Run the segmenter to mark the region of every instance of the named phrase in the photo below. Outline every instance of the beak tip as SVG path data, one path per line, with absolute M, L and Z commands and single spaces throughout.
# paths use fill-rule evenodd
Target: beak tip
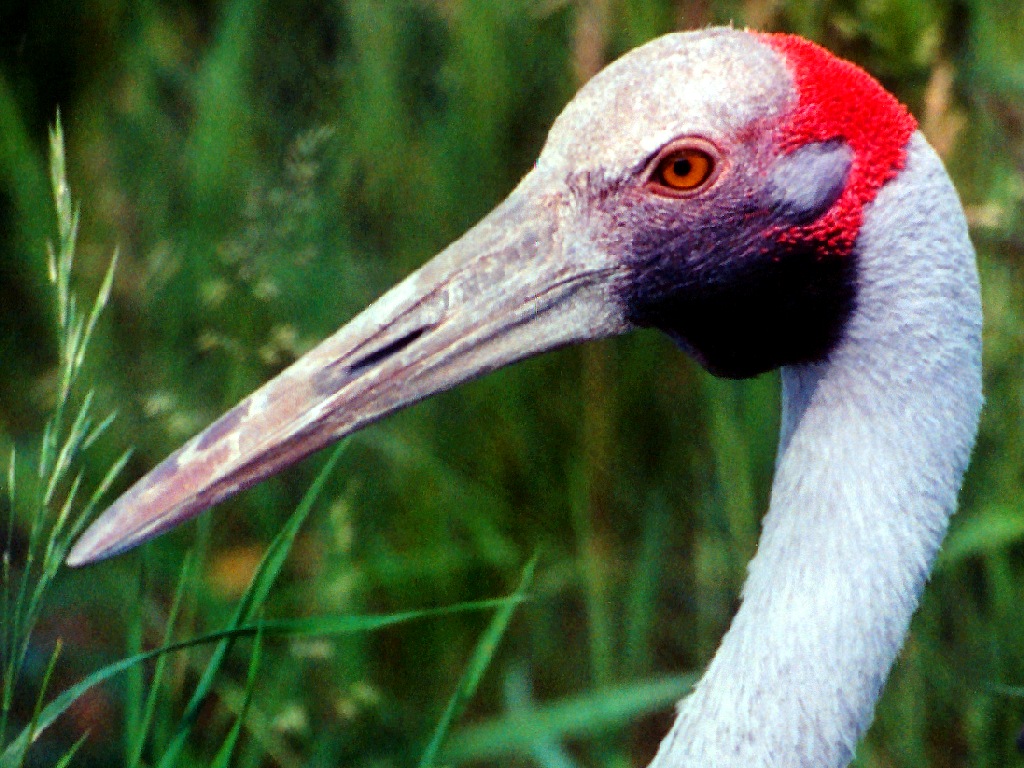
M 118 503 L 90 524 L 73 545 L 64 560 L 69 567 L 76 568 L 101 561 L 128 550 L 148 538 L 137 529 L 133 529 L 125 525 L 125 517 L 120 513 Z
M 102 519 L 93 523 L 78 539 L 71 548 L 65 559 L 66 565 L 72 568 L 76 568 L 92 564 L 109 558 L 132 547 L 135 542 L 133 538 L 122 535 L 118 536 L 109 526 L 101 525 Z
M 85 537 L 78 539 L 71 549 L 68 553 L 65 560 L 66 565 L 72 568 L 76 568 L 93 563 L 102 557 L 102 552 L 97 550 L 96 546 Z

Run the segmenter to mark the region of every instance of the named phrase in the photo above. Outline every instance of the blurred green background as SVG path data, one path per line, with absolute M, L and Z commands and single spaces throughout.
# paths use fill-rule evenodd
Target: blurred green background
M 136 450 L 115 491 L 120 489 L 470 226 L 503 197 L 530 167 L 556 114 L 586 78 L 617 55 L 664 32 L 721 23 L 799 32 L 862 64 L 908 104 L 949 167 L 968 210 L 984 283 L 987 405 L 980 440 L 949 541 L 856 764 L 863 767 L 1024 765 L 1013 744 L 1024 720 L 1024 370 L 1024 5 L 1017 0 L 672 1 L 666 0 L 339 0 L 329 4 L 296 0 L 3 0 L 0 20 L 0 458 L 16 445 L 26 474 L 57 389 L 53 298 L 46 277 L 45 243 L 56 232 L 47 176 L 46 131 L 60 109 L 67 137 L 70 183 L 83 213 L 75 275 L 83 295 L 95 293 L 115 245 L 121 252 L 112 299 L 92 345 L 86 375 L 101 411 L 117 410 L 117 421 L 80 459 L 94 484 L 127 446 Z M 351 439 L 263 611 L 266 618 L 398 612 L 509 594 L 534 551 L 540 554 L 536 578 L 450 741 L 449 764 L 621 767 L 646 764 L 672 719 L 668 702 L 707 663 L 730 619 L 768 498 L 778 419 L 777 374 L 739 383 L 712 379 L 656 332 L 644 332 L 535 359 L 417 406 Z M 234 764 L 248 766 L 401 766 L 416 763 L 490 618 L 469 612 L 341 638 L 267 639 Z M 29 719 L 55 641 L 64 641 L 47 697 L 106 663 L 161 641 L 184 552 L 196 551 L 202 575 L 187 592 L 174 634 L 181 638 L 223 627 L 266 547 L 324 462 L 320 455 L 136 553 L 80 572 L 61 571 L 49 596 L 14 703 L 19 727 Z M 28 765 L 52 765 L 84 732 L 89 734 L 73 765 L 125 765 L 129 732 L 138 732 L 139 691 L 153 670 L 146 666 L 89 693 L 29 752 Z M 219 675 L 178 764 L 209 765 L 241 704 L 252 645 L 240 640 Z M 158 763 L 210 651 L 201 648 L 168 657 L 141 763 Z M 10 548 L 14 574 L 25 566 L 27 523 L 18 515 Z M 572 728 L 559 721 L 560 706 L 576 701 Z

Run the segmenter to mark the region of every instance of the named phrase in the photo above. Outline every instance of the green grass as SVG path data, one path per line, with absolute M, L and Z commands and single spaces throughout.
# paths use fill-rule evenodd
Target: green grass
M 344 2 L 321 5 L 227 0 L 205 6 L 173 0 L 50 1 L 10 18 L 0 10 L 0 232 L 0 455 L 10 458 L 0 513 L 4 543 L 2 755 L 30 727 L 47 726 L 29 750 L 11 750 L 12 765 L 118 765 L 353 766 L 462 765 L 620 766 L 644 764 L 671 720 L 670 706 L 708 661 L 730 619 L 770 487 L 778 414 L 776 377 L 738 383 L 714 381 L 653 332 L 536 359 L 422 404 L 350 439 L 330 473 L 316 457 L 135 554 L 77 572 L 59 567 L 66 540 L 109 482 L 111 496 L 484 215 L 532 165 L 551 121 L 591 66 L 678 24 L 736 23 L 797 30 L 864 64 L 907 102 L 945 158 L 967 207 L 980 260 L 985 298 L 986 412 L 959 514 L 856 765 L 862 768 L 1024 765 L 1013 744 L 1024 720 L 1024 483 L 1024 273 L 1024 14 L 1018 2 L 891 0 L 870 3 L 730 2 Z M 47 132 L 59 104 L 69 145 L 66 172 L 82 203 L 80 216 L 61 184 L 54 205 Z M 516 591 L 534 552 L 540 552 L 528 593 Z M 54 242 L 55 286 L 47 277 L 46 240 Z M 319 477 L 317 502 L 300 506 Z
M 45 611 L 47 597 L 71 543 L 127 461 L 127 452 L 110 467 L 92 492 L 83 490 L 84 473 L 77 467 L 79 455 L 87 452 L 113 422 L 113 414 L 98 419 L 93 410 L 94 390 L 79 393 L 78 380 L 97 321 L 110 296 L 117 256 L 112 259 L 90 309 L 83 311 L 71 289 L 71 273 L 74 262 L 79 220 L 67 184 L 63 133 L 59 117 L 50 135 L 51 185 L 58 229 L 56 244 L 47 244 L 47 270 L 54 293 L 56 335 L 59 355 L 55 378 L 55 406 L 41 433 L 37 451 L 27 463 L 36 470 L 27 477 L 13 446 L 10 450 L 7 477 L 7 520 L 0 588 L 0 653 L 3 690 L 0 700 L 0 746 L 4 745 L 16 717 L 15 697 L 32 649 L 32 636 Z M 61 642 L 58 638 L 37 689 L 35 703 L 25 733 L 29 741 L 35 738 L 44 695 L 60 654 Z M 20 561 L 14 561 L 15 534 L 25 532 Z M 22 511 L 23 530 L 15 526 Z

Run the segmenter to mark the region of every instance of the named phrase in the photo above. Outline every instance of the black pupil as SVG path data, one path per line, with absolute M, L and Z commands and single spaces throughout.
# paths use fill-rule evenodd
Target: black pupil
M 673 161 L 673 174 L 684 179 L 686 177 L 692 172 L 693 168 L 691 161 L 686 158 L 680 158 Z

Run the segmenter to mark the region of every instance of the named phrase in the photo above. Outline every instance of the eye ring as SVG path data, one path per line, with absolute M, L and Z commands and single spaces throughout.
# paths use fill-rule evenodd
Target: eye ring
M 716 180 L 722 165 L 718 151 L 707 142 L 691 139 L 673 142 L 662 149 L 649 165 L 650 170 L 647 175 L 647 184 L 654 192 L 671 197 L 687 197 L 697 193 L 709 186 Z

